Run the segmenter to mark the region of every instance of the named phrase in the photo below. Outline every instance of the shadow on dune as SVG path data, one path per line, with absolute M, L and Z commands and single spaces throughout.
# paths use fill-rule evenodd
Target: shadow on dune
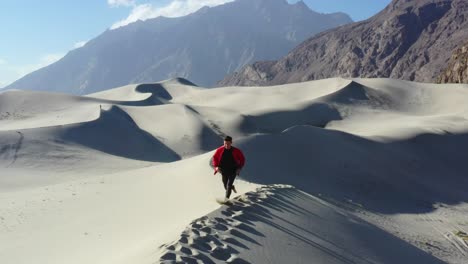
M 199 143 L 200 141 L 200 149 L 205 152 L 210 151 L 216 148 L 220 145 L 222 141 L 221 137 L 223 137 L 214 129 L 216 128 L 211 127 L 208 125 L 203 123 L 198 141 Z M 190 111 L 194 114 L 201 120 L 203 119 L 202 115 L 195 109 L 191 106 L 185 104 L 185 108 Z
M 207 126 L 203 126 L 202 129 L 201 134 L 198 140 L 200 143 L 200 149 L 205 152 L 210 151 L 211 151 L 216 148 L 221 144 L 222 144 L 222 137 L 215 133 L 211 128 Z
M 192 86 L 198 87 L 198 85 L 192 82 L 187 79 L 181 77 L 178 77 L 174 78 L 166 82 L 171 82 L 181 84 L 181 85 Z
M 141 106 L 160 105 L 165 104 L 173 98 L 168 92 L 164 86 L 158 83 L 154 83 L 150 84 L 141 84 L 135 87 L 135 91 L 142 93 L 151 93 L 151 96 L 146 99 L 141 101 L 129 102 L 115 102 L 116 104 L 130 106 Z
M 151 95 L 146 99 L 138 101 L 127 101 L 109 100 L 90 97 L 85 98 L 88 100 L 95 101 L 103 103 L 123 105 L 130 106 L 138 106 L 159 105 L 169 103 L 168 101 L 173 99 L 173 98 L 166 88 L 166 85 L 171 84 L 190 86 L 195 87 L 199 87 L 193 83 L 186 79 L 178 77 L 159 83 L 147 83 L 139 84 L 135 87 L 135 91 L 141 93 L 150 93 Z
M 149 84 L 140 84 L 136 86 L 135 91 L 141 93 L 150 93 L 151 95 L 147 98 L 143 100 L 135 101 L 126 101 L 112 100 L 90 97 L 78 97 L 82 100 L 87 101 L 92 101 L 97 103 L 117 105 L 128 106 L 147 106 L 160 105 L 169 103 L 168 101 L 172 99 L 172 97 L 167 90 L 162 84 L 158 83 L 151 83 Z
M 261 188 L 255 192 L 251 192 L 234 199 L 232 204 L 221 208 L 201 218 L 194 220 L 181 235 L 179 240 L 171 244 L 160 246 L 167 251 L 160 259 L 162 263 L 182 259 L 187 263 L 197 263 L 200 259 L 204 263 L 215 263 L 228 260 L 232 263 L 258 263 L 259 259 L 264 252 L 264 241 L 268 241 L 271 252 L 270 259 L 275 259 L 275 263 L 313 263 L 317 261 L 325 263 L 443 263 L 443 262 L 408 243 L 350 214 L 343 212 L 332 205 L 289 186 L 279 185 L 269 185 Z M 288 246 L 288 254 L 281 254 L 282 250 L 275 252 L 275 248 L 284 248 Z M 293 259 L 286 259 L 292 256 L 298 256 Z
M 153 83 L 151 84 L 142 84 L 138 85 L 135 89 L 137 92 L 144 93 L 152 93 L 153 96 L 161 98 L 165 100 L 171 100 L 172 96 L 169 94 L 164 86 L 158 83 Z
M 172 162 L 180 159 L 180 156 L 173 151 L 157 139 L 147 132 L 139 128 L 129 115 L 118 107 L 114 106 L 110 110 L 101 112 L 101 116 L 96 120 L 89 122 L 65 126 L 61 129 L 60 138 L 66 142 L 68 141 L 110 154 L 136 160 L 159 162 Z
M 310 104 L 303 108 L 294 110 L 270 112 L 263 114 L 246 116 L 240 127 L 244 133 L 279 133 L 291 127 L 301 125 L 307 125 L 324 128 L 329 122 L 333 121 L 342 120 L 345 113 L 341 113 L 337 110 L 336 105 L 353 105 L 386 108 L 391 104 L 391 100 L 386 94 L 353 81 L 352 80 L 349 84 L 335 92 L 312 100 Z
M 299 110 L 273 112 L 255 116 L 250 115 L 246 116 L 240 126 L 243 132 L 248 133 L 279 133 L 290 127 L 298 125 L 309 125 L 319 127 L 325 127 L 330 121 L 342 119 L 339 112 L 335 109 L 327 104 L 321 103 L 313 103 L 311 105 Z
M 424 213 L 432 211 L 440 204 L 456 204 L 468 201 L 468 193 L 465 188 L 468 184 L 468 169 L 465 152 L 460 150 L 468 149 L 468 134 L 448 134 L 444 135 L 426 134 L 405 140 L 388 143 L 381 143 L 359 137 L 343 132 L 308 126 L 297 126 L 279 134 L 258 136 L 239 142 L 239 147 L 243 149 L 249 161 L 241 176 L 249 181 L 262 184 L 270 184 L 281 183 L 293 185 L 314 195 L 322 195 L 330 201 L 350 205 L 383 214 L 414 213 Z
M 352 81 L 344 87 L 335 92 L 329 94 L 321 97 L 316 100 L 330 103 L 347 104 L 354 104 L 357 102 L 365 102 L 374 101 L 383 102 L 391 101 L 385 93 L 363 85 L 354 81 Z

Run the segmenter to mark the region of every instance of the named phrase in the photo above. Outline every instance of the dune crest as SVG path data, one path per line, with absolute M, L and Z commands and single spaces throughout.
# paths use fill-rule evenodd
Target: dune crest
M 0 245 L 1 263 L 30 263 L 32 258 L 39 263 L 147 263 L 164 262 L 249 263 L 294 262 L 311 263 L 322 260 L 332 263 L 409 263 L 421 261 L 425 263 L 464 263 L 468 248 L 463 236 L 466 232 L 468 169 L 464 149 L 468 148 L 468 86 L 427 84 L 387 79 L 331 79 L 267 87 L 232 87 L 205 89 L 182 79 L 175 79 L 157 83 L 129 85 L 104 92 L 80 97 L 60 94 L 17 91 L 0 93 Z M 226 134 L 233 136 L 235 145 L 244 151 L 248 161 L 235 183 L 238 195 L 230 206 L 220 206 L 215 200 L 225 195 L 219 174 L 214 175 L 209 160 Z

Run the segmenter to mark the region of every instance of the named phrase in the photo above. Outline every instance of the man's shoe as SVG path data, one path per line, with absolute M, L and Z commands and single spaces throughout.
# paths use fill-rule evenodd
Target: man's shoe
M 232 186 L 232 190 L 234 193 L 238 193 L 237 192 L 234 185 Z

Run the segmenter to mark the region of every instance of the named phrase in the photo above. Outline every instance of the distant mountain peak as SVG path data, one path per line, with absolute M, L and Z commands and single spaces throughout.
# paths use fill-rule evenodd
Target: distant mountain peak
M 211 9 L 210 8 L 209 6 L 208 6 L 204 6 L 197 11 L 198 12 L 206 12 Z
M 292 6 L 292 4 L 290 4 L 286 1 L 288 0 L 237 0 L 232 3 L 241 2 L 245 3 L 256 8 L 261 8 L 274 9 L 283 8 L 288 6 Z
M 186 16 L 170 18 L 159 17 L 129 24 L 114 30 L 109 30 L 88 42 L 87 46 L 69 53 L 60 61 L 25 76 L 8 87 L 35 90 L 55 91 L 78 94 L 87 94 L 133 83 L 152 83 L 177 77 L 183 77 L 203 87 L 211 87 L 226 75 L 240 69 L 247 64 L 259 60 L 273 60 L 285 54 L 306 38 L 328 29 L 352 22 L 348 17 L 313 13 L 303 2 L 290 4 L 285 0 L 236 0 L 222 5 L 201 8 L 196 12 Z
M 306 5 L 304 1 L 301 0 L 297 2 L 293 5 L 299 8 L 310 10 L 310 8 Z
M 250 1 L 256 3 L 273 4 L 288 4 L 287 0 L 236 0 L 239 1 Z

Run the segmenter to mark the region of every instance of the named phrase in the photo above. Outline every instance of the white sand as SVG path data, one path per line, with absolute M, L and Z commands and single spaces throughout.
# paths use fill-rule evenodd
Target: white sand
M 234 87 L 207 89 L 192 86 L 180 78 L 153 84 L 131 85 L 83 97 L 23 91 L 0 92 L 0 263 L 155 263 L 159 262 L 252 263 L 443 263 L 466 263 L 468 245 L 460 231 L 468 234 L 468 191 L 468 168 L 464 149 L 468 148 L 468 86 L 423 84 L 387 79 L 361 79 L 349 80 L 336 78 L 310 82 L 270 87 Z M 214 176 L 209 164 L 213 149 L 220 145 L 224 134 L 230 134 L 247 156 L 247 164 L 236 184 L 239 193 L 232 206 L 220 206 L 214 200 L 224 194 L 219 175 Z

